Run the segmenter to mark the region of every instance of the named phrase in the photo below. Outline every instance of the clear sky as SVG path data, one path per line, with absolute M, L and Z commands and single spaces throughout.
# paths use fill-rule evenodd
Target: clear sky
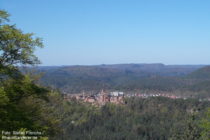
M 18 28 L 22 29 L 25 32 L 33 32 L 44 40 L 45 48 L 37 51 L 36 53 L 44 65 L 82 65 L 105 64 L 128 63 L 153 63 L 176 64 L 210 64 L 210 0 L 0 0 L 0 8 L 8 11 L 11 15 L 11 22 L 16 24 Z

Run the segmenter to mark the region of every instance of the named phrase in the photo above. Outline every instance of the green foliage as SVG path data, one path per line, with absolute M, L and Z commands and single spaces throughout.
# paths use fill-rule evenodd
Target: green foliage
M 44 115 L 44 110 L 50 110 L 50 108 L 46 109 L 44 105 L 47 104 L 49 90 L 38 85 L 37 85 L 30 75 L 23 75 L 19 70 L 18 65 L 32 65 L 40 63 L 38 59 L 34 54 L 35 49 L 38 47 L 43 47 L 42 43 L 40 38 L 35 38 L 33 33 L 24 33 L 14 25 L 8 24 L 9 19 L 9 15 L 6 11 L 0 10 L 0 130 L 9 131 L 27 130 L 36 131 L 38 130 L 43 132 L 47 135 L 56 133 L 52 127 L 55 123 L 53 117 L 47 119 Z
M 131 98 L 126 100 L 127 104 L 121 105 L 108 104 L 100 108 L 92 107 L 87 104 L 82 103 L 75 101 L 65 102 L 57 104 L 58 102 L 55 105 L 54 112 L 61 111 L 59 116 L 62 121 L 60 121 L 60 125 L 63 133 L 60 133 L 54 137 L 51 137 L 51 139 L 55 140 L 60 138 L 65 139 L 71 138 L 73 140 L 79 139 L 92 140 L 99 140 L 97 139 L 106 140 L 114 139 L 119 140 L 131 140 L 129 139 L 136 140 L 143 139 L 147 140 L 151 139 L 158 140 L 168 140 L 166 139 L 174 140 L 181 139 L 197 140 L 202 139 L 201 134 L 202 130 L 199 125 L 200 120 L 204 117 L 205 110 L 210 104 L 209 102 L 200 102 L 196 100 L 175 100 L 164 98 L 151 98 L 145 99 Z
M 205 116 L 201 121 L 201 128 L 203 128 L 202 134 L 202 138 L 206 140 L 210 140 L 210 109 L 209 107 L 205 115 Z
M 0 65 L 4 66 L 8 66 L 20 64 L 35 64 L 39 63 L 39 61 L 37 57 L 33 54 L 36 47 L 43 47 L 42 43 L 40 38 L 34 38 L 33 35 L 35 34 L 31 33 L 27 33 L 25 34 L 19 29 L 17 29 L 15 25 L 12 25 L 6 24 L 3 22 L 3 25 L 1 22 L 0 27 Z M 0 16 L 1 21 L 7 20 L 6 19 L 8 18 L 8 14 L 4 11 L 1 11 Z
M 9 21 L 8 16 L 9 18 L 9 15 L 6 11 L 2 10 L 0 10 L 0 24 L 5 23 L 3 22 Z

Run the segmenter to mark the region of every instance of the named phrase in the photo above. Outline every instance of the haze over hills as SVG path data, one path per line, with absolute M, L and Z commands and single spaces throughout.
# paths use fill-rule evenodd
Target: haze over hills
M 98 74 L 101 76 L 106 73 L 110 73 L 109 74 L 117 72 L 118 73 L 133 73 L 138 74 L 144 77 L 145 76 L 151 75 L 168 76 L 182 76 L 190 73 L 196 70 L 205 66 L 206 65 L 167 65 L 156 63 L 158 64 L 120 64 L 104 65 L 106 64 L 100 65 L 96 65 L 88 66 L 84 65 L 66 66 L 42 66 L 37 68 L 42 71 L 48 70 L 53 71 L 55 71 L 53 72 L 62 70 L 70 73 L 79 74 L 83 74 L 95 76 Z
M 190 78 L 201 79 L 210 79 L 210 66 L 205 66 L 207 67 L 204 67 L 194 72 L 193 72 L 190 74 L 189 75 Z
M 42 72 L 43 76 L 40 81 L 43 85 L 48 86 L 61 91 L 65 93 L 78 93 L 83 91 L 100 91 L 101 89 L 110 90 L 133 91 L 151 90 L 173 92 L 178 90 L 183 91 L 197 92 L 196 95 L 198 95 L 198 91 L 204 91 L 206 92 L 201 94 L 208 95 L 207 91 L 210 91 L 210 88 L 207 86 L 210 80 L 210 77 L 204 75 L 209 75 L 209 66 L 201 65 L 175 65 L 153 64 L 116 64 L 114 65 L 105 65 L 83 66 L 68 66 L 46 67 L 42 66 L 37 68 L 38 72 Z M 205 85 L 204 87 L 201 85 Z M 194 95 L 194 93 L 191 94 Z

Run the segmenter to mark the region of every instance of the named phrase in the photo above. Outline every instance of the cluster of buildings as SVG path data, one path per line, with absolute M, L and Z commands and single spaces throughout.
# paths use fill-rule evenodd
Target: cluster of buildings
M 178 99 L 182 97 L 174 95 L 166 94 L 142 94 L 138 93 L 140 94 L 136 93 L 138 94 L 130 94 L 126 96 L 129 97 L 138 97 L 143 98 L 156 97 L 166 97 L 172 99 Z
M 81 101 L 90 103 L 94 105 L 100 105 L 98 106 L 105 105 L 106 103 L 123 104 L 124 104 L 124 94 L 125 93 L 116 91 L 114 92 L 104 92 L 103 90 L 97 94 L 88 95 L 83 93 L 81 94 L 65 94 L 64 97 L 65 100 L 69 100 L 74 99 L 79 100 Z
M 185 97 L 183 97 L 171 94 L 161 93 L 136 93 L 124 94 L 124 92 L 114 91 L 116 92 L 104 92 L 102 89 L 101 92 L 95 94 L 91 94 L 85 93 L 84 92 L 79 94 L 64 94 L 64 99 L 66 100 L 70 100 L 75 99 L 84 102 L 90 103 L 94 105 L 101 106 L 107 104 L 105 103 L 123 104 L 124 104 L 124 98 L 137 97 L 142 98 L 159 97 L 166 97 L 172 99 L 178 99 L 182 98 L 183 99 L 188 99 Z M 209 101 L 210 101 L 210 99 L 206 99 Z

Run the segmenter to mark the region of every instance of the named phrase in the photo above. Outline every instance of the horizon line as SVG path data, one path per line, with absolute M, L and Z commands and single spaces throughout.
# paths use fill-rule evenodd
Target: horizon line
M 35 65 L 38 67 L 59 67 L 74 66 L 101 66 L 105 65 L 103 66 L 116 65 L 157 65 L 172 66 L 209 66 L 210 64 L 172 64 L 156 63 L 112 63 L 114 64 L 108 63 L 110 64 L 106 63 L 107 64 L 100 63 L 102 64 L 72 64 L 56 65 L 45 65 L 39 64 L 41 65 Z

